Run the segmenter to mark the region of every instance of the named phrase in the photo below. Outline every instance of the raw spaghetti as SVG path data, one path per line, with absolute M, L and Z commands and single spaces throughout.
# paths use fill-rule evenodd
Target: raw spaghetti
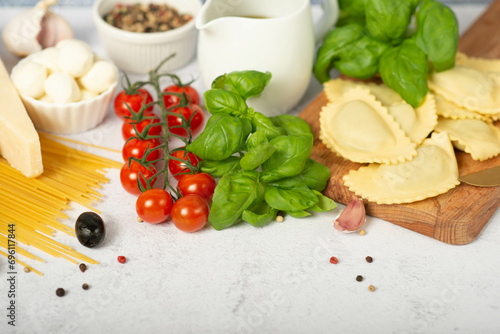
M 9 224 L 15 224 L 15 238 L 16 262 L 41 276 L 43 274 L 16 258 L 19 255 L 35 261 L 45 262 L 41 258 L 21 248 L 20 244 L 32 246 L 52 256 L 63 258 L 75 264 L 79 261 L 96 264 L 98 262 L 51 238 L 57 230 L 61 231 L 73 236 L 75 232 L 73 228 L 66 225 L 60 221 L 69 217 L 62 211 L 69 208 L 70 201 L 78 203 L 85 207 L 98 213 L 101 213 L 92 206 L 92 202 L 99 201 L 102 196 L 98 191 L 103 183 L 110 182 L 105 175 L 105 168 L 121 168 L 121 163 L 86 152 L 72 148 L 51 139 L 47 135 L 40 134 L 44 172 L 41 176 L 33 179 L 26 178 L 19 172 L 10 166 L 5 160 L 0 158 L 0 248 L 6 249 L 7 253 L 0 250 L 0 254 L 8 257 L 8 236 Z

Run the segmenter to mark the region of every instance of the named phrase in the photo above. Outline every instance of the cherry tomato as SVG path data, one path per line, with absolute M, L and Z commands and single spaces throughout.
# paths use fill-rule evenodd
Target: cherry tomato
M 192 165 L 196 167 L 201 160 L 201 159 L 193 153 L 189 152 L 184 150 L 180 150 L 172 152 L 171 155 L 176 158 L 184 160 L 183 162 L 173 159 L 169 159 L 168 166 L 170 173 L 175 179 L 179 180 L 186 174 L 192 173 L 191 172 L 187 164 L 188 160 Z
M 201 128 L 203 124 L 204 118 L 204 114 L 201 108 L 196 104 L 192 104 L 186 107 L 178 108 L 173 109 L 172 112 L 181 115 L 188 121 L 191 119 L 190 124 L 190 129 L 193 134 L 197 133 Z M 177 127 L 182 125 L 182 119 L 180 116 L 168 115 L 167 120 L 168 126 L 171 132 L 180 136 L 187 137 L 187 132 L 183 127 Z
M 126 106 L 129 106 L 134 112 L 138 112 L 143 104 L 148 104 L 153 102 L 152 96 L 147 90 L 143 88 L 139 88 L 133 94 L 128 94 L 126 90 L 121 91 L 116 97 L 114 101 L 114 110 L 117 116 L 119 116 L 123 120 L 127 119 L 124 117 L 130 117 L 131 115 L 129 108 Z M 152 112 L 154 106 L 150 106 L 144 111 Z
M 152 149 L 160 145 L 159 139 L 154 138 L 145 140 L 141 140 L 137 138 L 133 138 L 126 142 L 122 150 L 122 155 L 123 159 L 127 162 L 130 157 L 134 157 L 140 160 L 144 155 L 147 149 Z M 160 148 L 151 152 L 148 156 L 146 160 L 148 161 L 152 161 L 156 160 L 160 158 Z
M 198 195 L 203 198 L 210 203 L 212 199 L 216 185 L 214 178 L 209 174 L 201 172 L 196 174 L 186 174 L 179 180 L 178 184 L 178 188 L 184 196 L 190 194 L 194 194 Z
M 167 220 L 170 214 L 172 208 L 173 202 L 171 195 L 166 191 L 162 189 L 149 189 L 141 194 L 138 198 L 136 204 L 136 211 L 139 217 L 144 221 L 152 224 L 156 224 L 161 223 Z
M 120 180 L 123 188 L 129 193 L 137 196 L 141 194 L 138 184 L 138 179 L 141 173 L 145 176 L 141 176 L 141 182 L 144 187 L 146 187 L 146 180 L 150 180 L 153 175 L 156 174 L 156 170 L 154 167 L 150 167 L 151 171 L 135 161 L 132 161 L 129 169 L 129 164 L 127 161 L 122 167 L 120 173 Z
M 122 137 L 126 140 L 132 137 L 136 137 L 137 135 L 133 125 L 134 122 L 129 119 L 123 123 L 122 128 Z M 155 124 L 160 123 L 160 119 L 157 117 L 152 118 L 147 118 L 135 124 L 138 132 L 141 134 L 145 127 L 152 123 Z M 151 126 L 147 134 L 152 136 L 161 135 L 162 131 L 162 126 L 158 125 L 156 126 Z
M 171 214 L 172 221 L 177 228 L 185 232 L 194 232 L 199 230 L 205 226 L 208 221 L 208 217 L 210 209 L 208 203 L 200 196 L 193 194 L 184 196 L 177 200 L 172 207 Z
M 177 85 L 172 85 L 167 87 L 162 91 L 167 93 L 170 92 L 181 94 L 185 93 L 189 104 L 195 104 L 200 105 L 200 97 L 197 91 L 193 87 L 189 86 L 181 87 Z M 164 98 L 165 108 L 167 109 L 171 107 L 179 105 L 180 97 L 173 95 L 164 95 L 163 100 Z

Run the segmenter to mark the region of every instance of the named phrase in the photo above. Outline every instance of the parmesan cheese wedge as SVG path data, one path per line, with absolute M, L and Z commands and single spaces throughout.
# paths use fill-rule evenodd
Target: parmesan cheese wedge
M 39 176 L 43 171 L 41 148 L 38 134 L 15 88 L 12 83 L 5 67 L 0 58 L 0 99 L 1 103 L 0 108 L 0 155 L 8 161 L 10 165 L 18 170 L 27 177 L 31 178 Z

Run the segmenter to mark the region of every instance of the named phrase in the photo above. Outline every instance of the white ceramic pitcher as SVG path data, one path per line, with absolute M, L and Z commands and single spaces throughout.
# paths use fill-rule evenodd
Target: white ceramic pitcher
M 296 105 L 307 89 L 312 73 L 315 45 L 336 21 L 338 16 L 338 7 L 337 0 L 324 0 L 322 17 L 313 25 L 309 0 L 207 0 L 199 13 L 195 23 L 199 33 L 197 56 L 201 77 L 206 89 L 210 88 L 212 81 L 220 75 L 237 70 L 248 70 L 269 71 L 273 74 L 271 81 L 260 97 L 248 99 L 248 104 L 265 115 L 272 116 L 285 113 Z

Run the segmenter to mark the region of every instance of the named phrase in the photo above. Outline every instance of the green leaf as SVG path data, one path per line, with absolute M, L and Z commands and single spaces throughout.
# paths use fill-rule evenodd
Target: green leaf
M 215 189 L 213 197 L 211 210 L 208 219 L 211 224 L 217 231 L 232 226 L 241 219 L 243 211 L 253 207 L 257 203 L 261 202 L 263 194 L 259 180 L 258 182 L 259 173 L 254 171 L 236 171 L 224 175 L 219 181 Z
M 242 214 L 242 220 L 243 220 L 256 227 L 261 227 L 266 225 L 270 222 L 276 219 L 277 214 L 278 210 L 271 207 L 264 201 L 262 201 L 259 203 L 250 210 L 244 210 Z
M 213 82 L 212 87 L 222 89 L 238 94 L 245 100 L 251 97 L 259 96 L 270 81 L 272 76 L 270 72 L 261 72 L 251 70 L 247 71 L 235 71 L 219 77 Z
M 240 118 L 223 113 L 219 113 L 211 116 L 207 123 L 203 132 L 191 143 L 185 148 L 189 151 L 192 152 L 204 160 L 214 160 L 218 161 L 227 159 L 232 155 L 237 152 L 246 140 L 248 133 L 245 129 Z
M 350 16 L 356 16 L 354 17 L 364 16 L 365 14 L 366 4 L 367 0 L 340 0 L 338 1 L 339 7 L 339 9 Z
M 419 106 L 422 102 L 429 90 L 427 83 L 428 65 L 426 55 L 410 40 L 405 40 L 401 45 L 388 50 L 383 55 L 380 62 L 380 74 L 383 82 L 388 86 L 398 92 L 403 99 L 415 108 Z
M 271 145 L 276 148 L 276 152 L 267 160 L 263 163 L 261 180 L 268 183 L 274 181 L 284 178 L 290 177 L 301 173 L 305 166 L 307 160 L 311 154 L 313 142 L 313 135 L 303 135 L 301 136 L 278 136 L 270 141 Z
M 306 121 L 299 117 L 292 115 L 287 114 L 283 114 L 278 116 L 272 117 L 270 118 L 273 124 L 278 127 L 284 130 L 284 134 L 289 135 L 296 135 L 311 134 L 312 136 L 312 131 L 310 125 Z
M 244 100 L 241 96 L 236 93 L 219 89 L 210 89 L 205 92 L 204 97 L 207 109 L 212 114 L 220 113 L 224 113 L 229 114 L 235 116 L 245 115 L 248 108 Z
M 438 1 L 424 1 L 417 12 L 417 25 L 416 42 L 419 48 L 427 55 L 437 71 L 443 71 L 454 67 L 458 44 L 459 36 L 457 18 L 450 8 Z
M 302 172 L 297 176 L 311 189 L 321 191 L 325 189 L 327 183 L 330 178 L 330 172 L 329 168 L 321 164 L 310 158 L 308 158 L 306 162 L 305 166 Z
M 276 137 L 284 134 L 285 132 L 284 130 L 274 125 L 271 119 L 259 112 L 255 112 L 251 120 L 253 127 L 253 131 L 255 132 L 259 131 L 265 133 L 268 140 L 270 140 Z
M 330 78 L 329 72 L 334 66 L 334 61 L 338 60 L 343 50 L 360 39 L 365 35 L 364 26 L 356 23 L 351 23 L 344 26 L 336 28 L 327 33 L 320 48 L 318 49 L 317 58 L 314 68 L 314 74 L 321 83 L 328 81 Z
M 316 212 L 325 212 L 330 211 L 336 208 L 337 204 L 331 199 L 318 191 L 313 190 L 313 192 L 317 195 L 318 199 L 318 202 L 313 206 L 309 208 L 308 209 L 308 210 Z
M 399 44 L 404 38 L 414 10 L 414 2 L 410 0 L 371 0 L 366 2 L 366 29 L 369 34 L 377 40 L 395 45 Z
M 240 168 L 239 162 L 241 161 L 239 157 L 232 156 L 222 161 L 217 161 L 203 160 L 199 163 L 201 171 L 207 173 L 211 175 L 215 178 L 219 178 L 228 173 L 236 169 Z
M 304 210 L 315 205 L 319 200 L 316 194 L 311 190 L 298 178 L 288 178 L 283 180 L 279 180 L 266 185 L 264 192 L 265 201 L 273 208 L 284 211 L 291 211 Z
M 298 210 L 296 211 L 285 211 L 285 213 L 295 218 L 303 218 L 311 215 L 312 214 L 308 212 L 303 210 Z
M 276 150 L 270 143 L 266 141 L 253 148 L 243 155 L 240 161 L 240 165 L 243 170 L 253 170 L 257 168 L 271 156 Z

